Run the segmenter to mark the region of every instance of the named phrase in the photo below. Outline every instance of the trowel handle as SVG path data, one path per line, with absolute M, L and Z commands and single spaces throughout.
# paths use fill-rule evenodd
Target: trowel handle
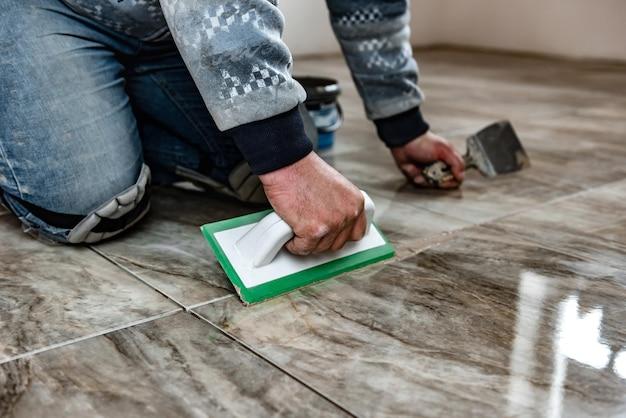
M 235 245 L 243 258 L 250 260 L 252 267 L 261 267 L 271 263 L 278 253 L 288 241 L 292 239 L 294 234 L 290 226 L 278 216 L 275 212 L 271 212 L 266 216 L 243 236 L 239 239 Z M 365 192 L 361 191 L 365 200 L 364 205 L 364 209 L 367 221 L 367 232 L 372 222 L 375 211 L 375 206 L 372 200 Z
M 440 187 L 443 183 L 454 180 L 454 176 L 449 165 L 442 161 L 438 161 L 427 166 L 422 169 L 422 175 L 426 181 L 429 185 L 436 188 Z M 466 167 L 470 167 L 469 160 L 469 156 L 465 154 L 464 159 Z

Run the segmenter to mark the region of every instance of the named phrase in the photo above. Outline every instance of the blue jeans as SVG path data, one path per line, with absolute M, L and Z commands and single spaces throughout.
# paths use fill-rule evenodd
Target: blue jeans
M 6 204 L 30 229 L 56 241 L 67 242 L 74 224 L 95 211 L 101 211 L 113 198 L 121 210 L 112 216 L 111 222 L 130 211 L 128 202 L 133 202 L 135 214 L 123 222 L 134 222 L 147 211 L 146 165 L 150 168 L 152 183 L 170 183 L 177 180 L 176 167 L 186 167 L 226 184 L 228 173 L 244 159 L 230 137 L 218 130 L 203 101 L 171 38 L 156 42 L 147 42 L 115 32 L 74 12 L 58 0 L 0 0 L 0 97 L 0 195 Z M 143 172 L 143 186 L 137 183 Z M 135 208 L 142 199 L 141 208 Z

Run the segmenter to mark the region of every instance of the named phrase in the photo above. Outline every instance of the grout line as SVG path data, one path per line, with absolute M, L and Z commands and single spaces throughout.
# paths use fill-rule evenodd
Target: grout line
M 424 209 L 434 214 L 446 216 L 461 222 L 469 224 L 459 228 L 429 236 L 406 242 L 408 245 L 431 238 L 438 237 L 443 237 L 446 235 L 450 235 L 449 239 L 444 240 L 448 241 L 458 234 L 466 230 L 476 227 L 486 227 L 494 231 L 494 224 L 501 220 L 521 214 L 532 210 L 536 210 L 546 206 L 580 196 L 593 191 L 626 181 L 626 179 L 620 179 L 615 181 L 603 184 L 604 185 L 584 189 L 543 202 L 531 205 L 509 213 L 484 221 L 476 223 L 472 223 L 457 217 L 418 206 L 420 209 Z M 544 245 L 527 237 L 512 233 L 515 237 L 525 242 L 535 244 L 543 248 L 557 252 L 566 255 L 580 257 L 579 255 L 570 254 L 554 248 Z M 403 260 L 408 257 L 412 256 L 427 250 L 440 243 L 435 242 L 426 246 L 406 257 L 398 260 Z M 378 194 L 372 192 L 371 194 L 377 195 Z M 385 197 L 378 195 L 379 197 Z
M 172 301 L 178 305 L 182 308 L 186 310 L 188 309 L 185 304 L 184 304 L 164 291 L 153 285 L 131 270 L 124 266 L 120 263 L 113 259 L 105 253 L 91 245 L 88 248 L 108 261 L 121 269 L 152 289 L 156 291 L 168 299 Z
M 450 238 L 444 241 L 448 241 L 458 234 L 466 230 L 476 227 L 484 227 L 494 231 L 500 231 L 493 225 L 499 221 L 511 217 L 546 206 L 574 198 L 589 192 L 620 183 L 625 181 L 625 179 L 620 179 L 603 185 L 582 190 L 566 195 L 555 198 L 551 200 L 526 207 L 521 209 L 495 218 L 490 220 L 472 224 L 431 236 L 432 237 L 442 236 L 449 234 Z M 598 261 L 586 256 L 578 254 L 574 254 L 540 242 L 529 237 L 523 236 L 514 232 L 506 231 L 511 234 L 520 241 L 536 245 L 542 248 L 565 255 L 585 259 L 589 261 L 598 262 Z M 425 251 L 440 243 L 436 242 L 431 245 L 430 244 L 407 257 L 400 259 L 401 260 Z M 458 220 L 455 216 L 446 215 Z M 407 243 L 410 245 L 417 240 Z M 424 238 L 418 239 L 423 240 Z
M 582 252 L 576 253 L 577 252 L 561 248 L 560 246 L 551 244 L 529 236 L 525 236 L 513 231 L 511 231 L 500 229 L 493 225 L 486 224 L 481 226 L 495 232 L 505 233 L 520 241 L 528 244 L 532 244 L 540 248 L 563 255 L 584 260 L 597 264 L 605 264 L 609 267 L 615 270 L 618 270 L 622 267 L 611 262 L 603 262 Z M 593 237 L 593 233 L 581 233 L 585 237 L 589 236 Z M 611 242 L 619 245 L 622 243 L 610 240 Z
M 45 352 L 60 348 L 90 339 L 114 332 L 146 323 L 173 315 L 182 311 L 181 307 L 173 310 L 146 318 L 134 321 L 123 325 L 107 329 L 80 337 L 64 341 L 64 342 L 54 344 L 38 349 L 0 360 L 0 365 L 6 363 L 24 358 L 29 357 Z
M 199 302 L 191 305 L 187 305 L 145 280 L 139 275 L 115 260 L 100 250 L 92 246 L 89 246 L 90 249 L 124 271 L 159 293 L 177 304 L 187 312 L 193 309 L 221 301 L 234 296 L 234 294 L 229 294 L 205 301 Z
M 476 225 L 470 221 L 456 217 L 456 216 L 444 213 L 427 207 L 420 204 L 413 204 L 409 202 L 396 201 L 392 198 L 390 198 L 374 190 L 366 190 L 368 194 L 369 194 L 396 204 L 406 206 L 407 208 L 423 210 L 424 211 L 440 217 L 444 217 L 449 218 L 460 223 L 467 224 L 467 226 Z
M 579 190 L 573 193 L 560 196 L 550 200 L 532 205 L 528 206 L 517 211 L 512 212 L 478 224 L 476 225 L 483 225 L 499 221 L 508 217 L 513 216 L 532 210 L 538 209 L 542 207 L 568 200 L 605 187 L 620 183 L 625 181 L 626 179 L 622 178 L 622 179 L 607 183 L 601 185 Z
M 92 246 L 89 246 L 90 249 L 124 271 L 159 293 L 163 296 L 171 300 L 182 308 L 187 312 L 195 308 L 215 303 L 234 296 L 234 294 L 229 294 L 205 301 L 200 302 L 191 305 L 187 305 L 145 280 L 139 275 L 115 260 L 100 250 Z
M 298 377 L 286 370 L 269 358 L 256 350 L 242 340 L 231 334 L 203 316 L 194 311 L 188 312 L 200 320 L 205 322 L 216 329 L 224 335 L 250 352 L 254 355 L 260 358 L 283 373 L 287 375 L 310 390 L 317 394 L 344 412 L 354 417 L 358 416 L 338 402 Z
M 234 296 L 234 294 L 230 294 L 212 299 L 208 301 L 198 303 L 185 307 L 185 311 L 189 312 L 191 310 L 211 304 L 216 303 Z

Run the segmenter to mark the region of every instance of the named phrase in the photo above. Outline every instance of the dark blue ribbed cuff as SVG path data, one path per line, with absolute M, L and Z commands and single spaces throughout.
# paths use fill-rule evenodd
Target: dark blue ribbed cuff
M 376 125 L 378 134 L 381 140 L 390 148 L 402 146 L 414 139 L 418 138 L 427 132 L 430 128 L 429 124 L 424 119 L 418 106 L 407 111 L 390 117 L 373 120 Z
M 313 149 L 311 141 L 306 136 L 301 116 L 297 106 L 290 111 L 262 120 L 238 126 L 226 132 L 234 138 L 236 144 L 251 168 L 252 172 L 258 175 L 271 172 L 294 163 L 308 155 Z

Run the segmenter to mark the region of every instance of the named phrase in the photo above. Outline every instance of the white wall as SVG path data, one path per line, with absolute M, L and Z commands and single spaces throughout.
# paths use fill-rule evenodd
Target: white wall
M 323 54 L 339 52 L 339 46 L 333 35 L 329 20 L 325 0 L 280 0 L 279 6 L 286 19 L 284 39 L 294 55 L 300 55 Z M 438 23 L 436 17 L 440 16 L 442 12 L 439 0 L 411 0 L 412 14 L 412 41 L 414 45 L 430 45 L 437 42 L 436 36 Z
M 412 41 L 417 47 L 443 43 L 448 44 L 553 54 L 581 58 L 602 58 L 626 60 L 626 0 L 411 0 L 412 14 Z M 302 55 L 337 52 L 339 49 L 331 31 L 324 0 L 281 0 L 280 7 L 286 17 L 285 39 L 295 55 Z
M 561 55 L 577 58 L 601 58 L 626 60 L 626 1 L 620 0 L 440 0 L 442 5 L 441 15 L 438 16 L 439 30 L 436 36 L 439 42 L 454 44 Z
M 294 55 L 326 54 L 325 53 L 339 52 L 339 47 L 333 35 L 329 20 L 326 4 L 324 0 L 279 0 L 279 7 L 285 16 L 286 21 L 285 26 L 285 30 L 283 38 Z

